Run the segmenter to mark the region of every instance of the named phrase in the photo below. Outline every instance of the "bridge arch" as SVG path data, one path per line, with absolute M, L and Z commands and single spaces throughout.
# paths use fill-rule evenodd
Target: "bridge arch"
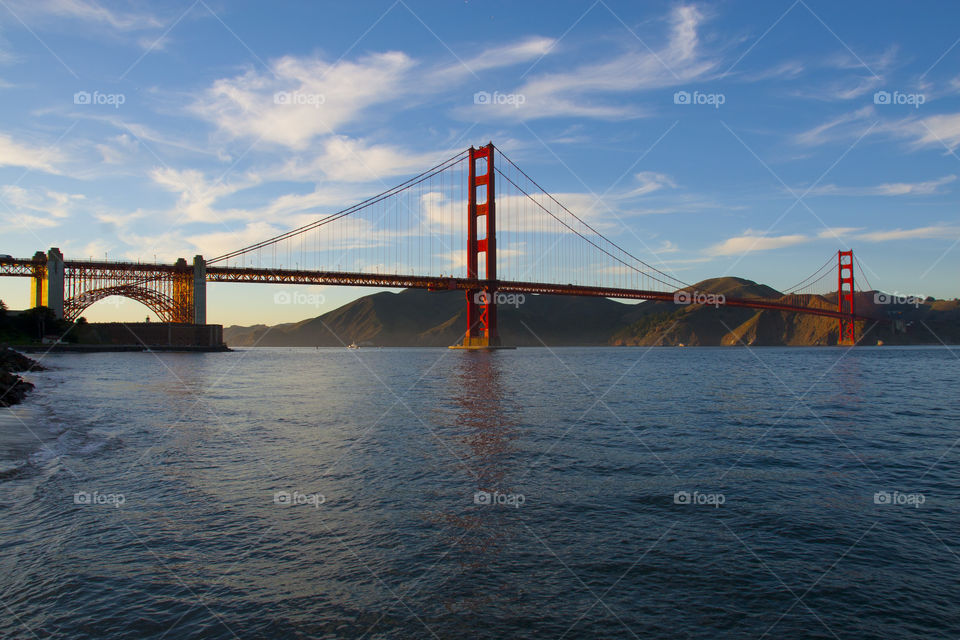
M 121 296 L 135 300 L 143 304 L 156 314 L 164 322 L 177 322 L 178 306 L 172 297 L 160 292 L 141 286 L 133 284 L 120 285 L 90 290 L 64 301 L 64 318 L 74 322 L 88 307 L 101 300 L 111 296 Z

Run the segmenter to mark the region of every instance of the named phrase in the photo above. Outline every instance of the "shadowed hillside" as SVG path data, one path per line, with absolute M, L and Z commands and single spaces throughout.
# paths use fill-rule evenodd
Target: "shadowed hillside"
M 680 305 L 669 302 L 622 303 L 603 298 L 564 296 L 528 295 L 518 306 L 504 305 L 499 306 L 500 331 L 504 344 L 518 346 L 616 345 L 621 346 L 717 346 L 734 345 L 769 346 L 836 345 L 839 332 L 836 319 L 774 311 L 698 304 Z M 342 347 L 352 342 L 369 346 L 446 346 L 459 342 L 466 326 L 464 293 L 447 291 L 404 290 L 398 293 L 382 292 L 366 296 L 315 318 L 276 326 L 228 327 L 223 332 L 229 346 L 259 346 Z M 891 324 L 857 323 L 863 344 L 932 344 L 960 342 L 960 302 L 930 300 L 917 304 L 877 304 L 873 291 L 856 295 L 857 312 L 897 320 L 900 331 L 894 334 Z M 770 287 L 741 278 L 727 277 L 704 280 L 691 287 L 691 291 L 743 298 L 758 298 L 834 309 L 837 296 L 783 295 Z
M 224 330 L 225 341 L 232 346 L 341 346 L 352 343 L 381 346 L 447 346 L 460 341 L 466 326 L 465 298 L 463 292 L 432 292 L 421 290 L 405 290 L 399 293 L 383 292 L 366 296 L 320 316 L 296 323 L 276 326 L 230 327 Z M 604 345 L 617 328 L 623 326 L 626 316 L 637 306 L 599 298 L 527 295 L 519 306 L 500 305 L 499 310 L 500 333 L 505 344 L 521 346 L 560 345 Z

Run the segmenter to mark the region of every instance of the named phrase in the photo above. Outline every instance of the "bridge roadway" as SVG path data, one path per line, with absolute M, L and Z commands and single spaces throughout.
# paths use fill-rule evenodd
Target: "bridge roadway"
M 496 291 L 507 293 L 568 295 L 674 302 L 674 292 L 564 284 L 551 284 L 501 280 L 494 283 L 485 280 L 453 277 L 385 274 L 308 270 L 299 270 L 220 266 L 207 264 L 205 278 L 207 282 L 234 282 L 428 289 L 433 291 L 446 290 L 479 291 L 492 286 Z M 165 274 L 183 272 L 185 267 L 167 264 L 103 261 L 64 260 L 65 271 L 82 270 L 86 272 L 139 274 L 145 280 Z M 814 315 L 838 319 L 850 317 L 834 309 L 806 306 L 766 299 L 725 297 L 721 306 L 751 308 Z M 32 259 L 0 258 L 0 275 L 34 277 L 38 264 Z M 855 314 L 854 319 L 876 321 L 876 318 Z

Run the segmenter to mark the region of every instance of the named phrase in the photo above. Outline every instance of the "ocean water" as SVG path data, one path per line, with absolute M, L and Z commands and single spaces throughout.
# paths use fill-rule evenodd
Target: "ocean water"
M 943 348 L 765 348 L 563 348 L 470 353 L 440 349 L 252 349 L 223 354 L 124 353 L 47 356 L 48 372 L 29 374 L 38 387 L 26 404 L 0 415 L 0 638 L 907 638 L 960 637 L 960 473 L 960 351 Z

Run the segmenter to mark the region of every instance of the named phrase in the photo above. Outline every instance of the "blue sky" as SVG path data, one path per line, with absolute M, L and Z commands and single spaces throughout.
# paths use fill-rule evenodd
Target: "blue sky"
M 618 241 L 640 257 L 688 282 L 729 273 L 784 288 L 810 274 L 838 249 L 853 247 L 873 284 L 891 292 L 953 297 L 960 295 L 960 221 L 956 194 L 960 188 L 960 5 L 941 3 L 787 1 L 783 2 L 413 2 L 94 2 L 90 0 L 2 0 L 0 18 L 0 252 L 23 256 L 58 245 L 67 257 L 160 260 L 224 253 L 319 217 L 378 192 L 466 147 L 492 140 L 551 192 L 561 194 L 573 209 L 610 219 Z M 304 305 L 276 305 L 270 285 L 209 285 L 209 321 L 227 324 L 296 321 L 333 308 L 371 290 L 302 288 Z M 148 311 L 136 302 L 108 299 L 85 313 L 90 320 L 141 319 Z M 26 280 L 0 279 L 0 296 L 13 308 L 27 305 Z M 276 92 L 295 92 L 305 104 L 275 104 Z M 491 104 L 476 104 L 478 91 L 498 96 Z

